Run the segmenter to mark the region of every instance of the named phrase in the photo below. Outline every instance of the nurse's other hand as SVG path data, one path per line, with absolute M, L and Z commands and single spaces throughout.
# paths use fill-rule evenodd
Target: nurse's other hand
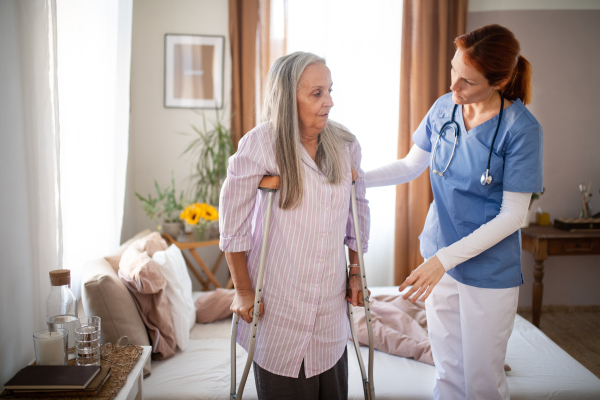
M 236 314 L 247 323 L 251 323 L 252 319 L 249 314 L 249 310 L 253 307 L 254 303 L 255 295 L 253 289 L 236 289 L 234 299 L 229 309 Z M 261 308 L 261 316 L 263 310 Z
M 443 276 L 445 272 L 444 268 L 437 256 L 433 256 L 414 270 L 411 274 L 403 283 L 399 288 L 400 293 L 412 284 L 412 288 L 403 296 L 404 301 L 408 299 L 413 303 L 418 299 L 425 301 L 428 297 L 435 286 Z

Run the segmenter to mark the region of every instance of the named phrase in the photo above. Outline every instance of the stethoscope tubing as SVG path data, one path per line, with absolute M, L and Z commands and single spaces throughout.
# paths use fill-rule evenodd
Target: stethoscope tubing
M 441 128 L 438 134 L 438 137 L 434 145 L 430 167 L 432 172 L 438 176 L 442 177 L 449 167 L 454 155 L 460 133 L 460 126 L 456 123 L 455 118 L 456 111 L 459 105 L 455 103 L 452 114 L 451 120 L 446 122 Z M 440 139 L 444 131 L 449 128 L 453 129 L 455 137 L 453 148 L 450 158 L 444 170 L 440 172 L 434 168 L 435 162 L 435 157 Z M 490 148 L 485 172 L 483 173 L 480 181 L 483 186 L 492 182 L 492 177 L 489 173 L 491 162 L 491 158 L 495 142 L 500 126 L 502 119 L 504 107 L 504 99 L 501 95 L 501 104 L 498 121 Z

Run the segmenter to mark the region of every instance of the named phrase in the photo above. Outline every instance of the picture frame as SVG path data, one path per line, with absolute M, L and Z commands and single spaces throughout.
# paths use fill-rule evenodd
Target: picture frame
M 224 83 L 224 50 L 225 36 L 174 34 L 165 34 L 164 101 L 164 108 L 190 108 L 221 109 L 223 105 Z

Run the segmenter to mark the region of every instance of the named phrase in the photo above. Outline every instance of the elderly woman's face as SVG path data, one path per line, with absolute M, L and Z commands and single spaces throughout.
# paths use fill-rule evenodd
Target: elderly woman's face
M 328 120 L 328 116 L 333 103 L 331 95 L 332 87 L 332 82 L 330 70 L 325 64 L 318 62 L 308 66 L 302 74 L 298 85 L 297 94 L 297 101 L 300 130 L 301 134 L 306 135 L 314 135 L 320 133 L 326 125 Z

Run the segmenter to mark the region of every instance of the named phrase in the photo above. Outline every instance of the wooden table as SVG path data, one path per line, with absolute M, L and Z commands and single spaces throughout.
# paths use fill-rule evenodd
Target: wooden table
M 211 282 L 215 288 L 223 288 L 214 275 L 218 269 L 224 256 L 224 252 L 221 252 L 217 260 L 211 269 L 208 268 L 196 251 L 197 248 L 219 245 L 219 239 L 204 241 L 199 242 L 195 241 L 191 233 L 186 234 L 187 241 L 177 241 L 168 234 L 164 233 L 161 236 L 167 241 L 168 245 L 174 244 L 182 251 L 186 264 L 192 273 L 200 283 L 204 291 L 209 291 Z M 203 278 L 183 251 L 187 249 L 205 274 L 207 278 L 206 280 Z M 225 288 L 229 289 L 234 286 L 231 277 Z
M 543 291 L 544 261 L 550 256 L 581 255 L 596 255 L 600 254 L 600 230 L 589 231 L 583 230 L 571 231 L 561 230 L 551 226 L 542 226 L 533 225 L 521 229 L 522 237 L 522 249 L 532 254 L 535 261 L 534 278 L 532 298 L 532 304 L 533 324 L 538 328 L 540 322 Z

